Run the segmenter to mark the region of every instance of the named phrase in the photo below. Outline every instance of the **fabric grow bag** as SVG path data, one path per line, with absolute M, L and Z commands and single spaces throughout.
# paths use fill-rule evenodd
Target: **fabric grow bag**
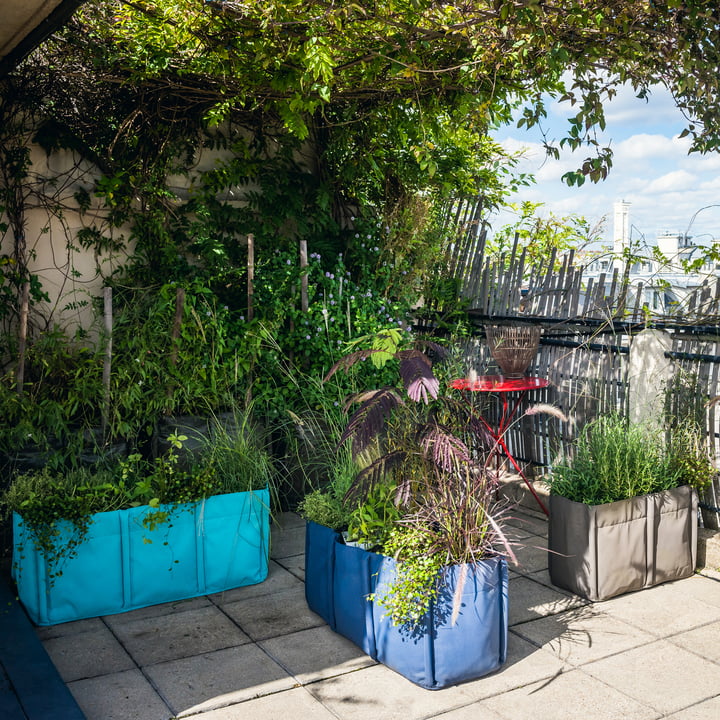
M 593 601 L 602 601 L 618 595 L 690 576 L 695 572 L 697 553 L 697 494 L 691 486 L 683 486 L 669 490 L 602 505 L 587 505 L 551 494 L 548 542 L 548 558 L 550 577 L 553 584 Z
M 358 548 L 345 546 L 339 534 L 308 521 L 306 535 L 306 597 L 310 608 L 326 620 L 332 629 L 352 641 L 370 656 L 426 689 L 438 689 L 481 677 L 499 668 L 506 661 L 508 622 L 508 573 L 505 558 L 496 557 L 467 567 L 459 614 L 454 625 L 451 621 L 453 598 L 462 566 L 446 568 L 442 587 L 437 601 L 433 603 L 423 624 L 411 632 L 393 625 L 381 605 L 368 600 L 368 595 L 377 592 L 381 594 L 395 576 L 396 564 L 393 559 Z
M 135 609 L 151 605 L 194 597 L 261 582 L 267 577 L 269 537 L 269 490 L 253 491 L 213 496 L 203 501 L 176 506 L 161 506 L 157 509 L 171 512 L 170 519 L 149 530 L 142 521 L 152 509 L 147 506 L 92 515 L 87 538 L 77 548 L 77 555 L 69 559 L 60 557 L 57 566 L 50 567 L 44 555 L 36 549 L 33 534 L 18 515 L 14 516 L 13 574 L 17 583 L 19 597 L 32 621 L 39 625 L 49 625 Z M 60 543 L 72 537 L 73 525 L 60 524 Z M 51 579 L 50 575 L 59 571 L 60 575 Z

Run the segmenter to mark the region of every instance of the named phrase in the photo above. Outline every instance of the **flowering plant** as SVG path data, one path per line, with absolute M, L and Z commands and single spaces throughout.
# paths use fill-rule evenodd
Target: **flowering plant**
M 455 564 L 473 564 L 502 553 L 514 559 L 510 542 L 502 528 L 501 513 L 495 502 L 496 476 L 490 468 L 491 439 L 472 407 L 450 392 L 441 370 L 448 353 L 436 342 L 408 337 L 393 327 L 355 344 L 354 349 L 335 364 L 326 376 L 326 381 L 341 371 L 348 371 L 367 362 L 380 373 L 393 366 L 399 382 L 356 393 L 349 400 L 348 407 L 356 406 L 339 438 L 340 448 L 349 448 L 358 468 L 340 499 L 347 513 L 349 539 L 398 560 L 398 579 L 378 601 L 397 624 L 411 628 L 423 619 L 442 584 L 443 568 Z

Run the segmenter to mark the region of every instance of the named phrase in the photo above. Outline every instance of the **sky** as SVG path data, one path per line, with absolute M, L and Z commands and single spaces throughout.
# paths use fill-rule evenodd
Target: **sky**
M 621 91 L 606 108 L 607 129 L 603 134 L 614 150 L 613 165 L 607 179 L 597 184 L 587 181 L 580 188 L 567 186 L 560 180 L 565 171 L 577 169 L 588 154 L 586 147 L 575 153 L 563 151 L 558 161 L 546 156 L 539 131 L 506 127 L 495 133 L 495 137 L 509 151 L 525 150 L 518 169 L 535 174 L 536 183 L 510 199 L 515 202 L 526 200 L 545 203 L 537 214 L 558 216 L 583 215 L 592 225 L 605 219 L 603 241 L 611 245 L 613 238 L 613 204 L 620 199 L 630 203 L 629 216 L 632 238 L 654 246 L 658 233 L 688 233 L 696 244 L 709 244 L 713 238 L 720 238 L 720 153 L 706 155 L 688 154 L 690 143 L 688 138 L 678 138 L 686 122 L 668 92 L 662 88 L 655 89 L 648 102 L 636 98 L 631 89 Z M 573 112 L 570 106 L 555 104 L 549 106 L 546 124 L 551 139 L 559 139 L 565 118 Z M 504 213 L 491 220 L 495 228 L 512 222 L 512 216 Z

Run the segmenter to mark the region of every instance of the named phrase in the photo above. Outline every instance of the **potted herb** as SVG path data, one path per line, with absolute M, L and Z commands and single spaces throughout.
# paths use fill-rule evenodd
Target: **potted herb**
M 234 428 L 217 425 L 199 461 L 188 469 L 178 462 L 184 436 L 169 437 L 170 451 L 148 462 L 136 453 L 124 459 L 113 458 L 108 467 L 49 469 L 17 475 L 2 500 L 14 521 L 13 571 L 20 598 L 34 623 L 45 625 L 124 611 L 262 582 L 268 570 L 270 492 L 274 478 L 273 464 L 247 419 Z
M 556 465 L 548 479 L 550 491 L 550 511 L 548 544 L 550 578 L 554 584 L 593 601 L 604 600 L 623 593 L 686 577 L 695 571 L 697 544 L 697 492 L 689 482 L 697 478 L 698 465 L 680 462 L 676 452 L 678 435 L 668 444 L 662 430 L 631 423 L 616 414 L 597 418 L 582 429 L 571 458 Z M 694 468 L 694 479 L 685 470 Z
M 494 478 L 485 465 L 486 450 L 481 444 L 483 429 L 469 406 L 442 392 L 440 382 L 433 370 L 433 357 L 440 358 L 444 351 L 434 343 L 422 343 L 403 349 L 399 330 L 380 333 L 371 349 L 355 351 L 334 366 L 328 376 L 368 358 L 380 370 L 396 362 L 403 384 L 360 393 L 351 400 L 358 405 L 340 438 L 340 452 L 348 451 L 359 469 L 344 490 L 335 482 L 308 497 L 300 508 L 308 520 L 306 540 L 306 596 L 310 608 L 322 616 L 332 628 L 360 646 L 366 653 L 423 687 L 436 689 L 484 675 L 499 668 L 506 659 L 507 627 L 507 554 L 513 555 L 494 510 Z M 330 515 L 335 527 L 319 524 Z M 349 544 L 339 530 L 345 525 Z

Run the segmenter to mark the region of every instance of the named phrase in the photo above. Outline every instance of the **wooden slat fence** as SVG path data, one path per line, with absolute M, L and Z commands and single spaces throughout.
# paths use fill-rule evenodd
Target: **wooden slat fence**
M 720 401 L 710 402 L 720 395 L 720 282 L 710 277 L 668 316 L 651 315 L 642 304 L 642 285 L 631 285 L 628 272 L 617 268 L 587 281 L 572 251 L 560 257 L 554 252 L 542 260 L 529 262 L 527 250 L 516 239 L 509 253 L 498 256 L 485 256 L 486 228 L 478 221 L 479 205 L 471 211 L 463 205 L 464 224 L 458 225 L 448 266 L 460 283 L 462 297 L 469 302 L 469 316 L 478 334 L 463 347 L 466 365 L 482 375 L 497 372 L 482 333 L 485 324 L 540 324 L 544 329 L 539 352 L 528 373 L 550 378 L 549 388 L 529 394 L 530 403 L 548 402 L 569 415 L 570 422 L 564 424 L 546 415 L 526 416 L 509 431 L 506 440 L 516 456 L 530 462 L 541 472 L 550 465 L 585 422 L 598 415 L 614 411 L 628 412 L 628 356 L 633 336 L 648 326 L 667 330 L 672 336 L 672 349 L 668 354 L 682 374 L 696 377 L 709 450 L 720 467 Z M 718 528 L 720 497 L 718 478 L 703 500 L 705 523 Z

